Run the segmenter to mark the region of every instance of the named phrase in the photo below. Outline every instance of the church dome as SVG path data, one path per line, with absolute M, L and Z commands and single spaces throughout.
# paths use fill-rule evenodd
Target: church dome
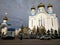
M 31 10 L 34 9 L 36 8 L 33 6 L 32 6 Z
M 46 6 L 42 3 L 41 2 L 38 6 L 38 8 L 40 7 L 44 7 Z
M 8 18 L 6 16 L 2 19 L 4 20 L 8 20 Z
M 47 8 L 52 7 L 54 7 L 50 4 L 48 4 Z

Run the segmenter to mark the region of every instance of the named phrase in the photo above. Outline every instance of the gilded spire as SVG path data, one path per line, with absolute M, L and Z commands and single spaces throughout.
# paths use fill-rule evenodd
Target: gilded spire
M 54 7 L 50 4 L 48 4 L 47 8 L 52 7 Z
M 38 8 L 40 7 L 44 7 L 46 6 L 42 3 L 41 2 L 38 6 Z

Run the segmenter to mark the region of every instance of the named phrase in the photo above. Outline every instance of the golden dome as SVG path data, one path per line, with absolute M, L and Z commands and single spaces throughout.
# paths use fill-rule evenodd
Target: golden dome
M 40 7 L 44 7 L 46 6 L 42 3 L 41 2 L 38 6 L 38 8 Z
M 6 16 L 2 19 L 4 20 L 8 20 L 8 18 Z
M 31 10 L 34 9 L 36 8 L 33 6 L 32 6 Z
M 48 4 L 47 8 L 52 7 L 54 7 L 50 4 Z

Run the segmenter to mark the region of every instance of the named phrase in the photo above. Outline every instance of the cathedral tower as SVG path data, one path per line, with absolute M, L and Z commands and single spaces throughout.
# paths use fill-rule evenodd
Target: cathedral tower
M 33 5 L 31 9 L 31 14 L 34 15 L 35 15 L 35 7 Z
M 5 16 L 3 19 L 3 23 L 7 23 L 8 18 Z
M 45 5 L 42 3 L 41 2 L 38 6 L 38 13 L 43 12 L 45 12 L 45 8 L 44 10 Z
M 53 7 L 51 4 L 48 4 L 47 9 L 49 10 L 47 10 L 49 14 L 52 14 L 53 12 L 52 6 Z

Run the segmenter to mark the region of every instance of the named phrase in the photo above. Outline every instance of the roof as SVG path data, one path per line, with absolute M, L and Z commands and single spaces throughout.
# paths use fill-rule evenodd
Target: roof
M 6 24 L 9 26 L 11 26 L 11 24 Z
M 48 4 L 47 8 L 52 7 L 54 6 L 50 4 Z
M 33 6 L 32 5 L 31 10 L 36 8 Z
M 8 31 L 15 31 L 15 28 L 8 28 Z
M 1 28 L 8 27 L 6 26 L 8 25 L 5 24 L 1 25 Z
M 8 20 L 8 18 L 6 16 L 2 19 L 4 20 Z
M 44 7 L 46 6 L 42 3 L 41 2 L 38 6 L 38 8 L 40 7 Z

